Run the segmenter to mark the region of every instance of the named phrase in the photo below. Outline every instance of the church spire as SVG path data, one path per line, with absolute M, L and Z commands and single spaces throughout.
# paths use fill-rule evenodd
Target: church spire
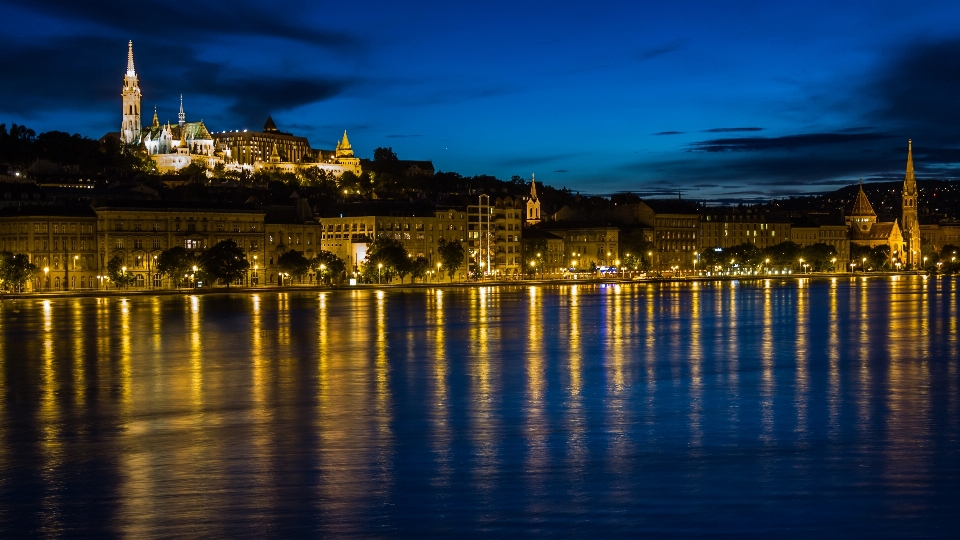
M 907 264 L 918 267 L 922 262 L 921 247 L 922 243 L 918 219 L 918 192 L 914 169 L 912 154 L 912 140 L 908 140 L 908 152 L 905 178 L 902 193 L 902 220 L 901 227 L 905 245 L 903 249 Z
M 141 142 L 142 127 L 140 113 L 141 94 L 136 73 L 134 67 L 132 39 L 128 43 L 128 61 L 121 94 L 122 102 L 122 120 L 120 134 L 124 144 L 137 144 Z
M 128 52 L 127 75 L 130 76 L 136 75 L 135 74 L 133 48 L 132 39 L 128 43 Z
M 156 105 L 154 113 L 151 127 L 153 128 L 157 128 L 159 127 L 159 123 Z
M 905 188 L 912 188 L 911 193 L 916 193 L 916 183 L 912 153 L 912 140 L 908 140 L 908 152 L 906 168 L 905 183 Z
M 178 124 L 181 128 L 184 126 L 185 122 L 185 115 L 183 105 L 183 98 L 181 93 L 180 98 L 180 108 L 178 116 Z
M 531 185 L 530 198 L 536 200 L 537 198 L 536 185 L 535 178 L 535 174 L 531 173 Z

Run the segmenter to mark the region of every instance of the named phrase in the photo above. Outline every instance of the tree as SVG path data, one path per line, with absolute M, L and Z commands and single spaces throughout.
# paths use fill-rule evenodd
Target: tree
M 339 280 L 346 270 L 346 266 L 344 262 L 332 252 L 321 250 L 315 257 L 311 263 L 313 268 L 317 275 L 318 281 L 327 282 L 335 279 Z
M 413 279 L 420 279 L 423 281 L 427 272 L 431 267 L 429 260 L 425 257 L 421 255 L 412 260 L 410 264 L 410 272 Z
M 32 278 L 33 272 L 37 271 L 37 266 L 31 263 L 27 255 L 21 254 L 13 254 L 9 252 L 0 252 L 0 282 L 5 288 L 9 287 L 15 292 L 22 292 L 23 284 Z
M 301 251 L 291 250 L 279 256 L 278 261 L 278 265 L 281 270 L 291 276 L 299 282 L 302 282 L 303 276 L 307 274 L 311 269 L 312 261 L 306 258 Z
M 638 270 L 649 270 L 652 266 L 652 253 L 656 251 L 656 246 L 651 242 L 644 240 L 642 231 L 636 230 L 621 236 L 619 244 L 619 257 L 621 261 L 621 265 L 635 271 Z
M 838 253 L 834 247 L 824 243 L 818 243 L 802 248 L 802 257 L 806 263 L 810 265 L 812 271 L 818 271 L 833 270 L 835 266 L 834 262 Z
M 363 267 L 361 271 L 365 281 L 371 282 L 392 281 L 394 275 L 401 275 L 401 283 L 404 276 L 409 273 L 409 256 L 404 246 L 400 241 L 388 236 L 380 236 L 369 246 Z
M 443 266 L 452 281 L 457 272 L 462 266 L 465 254 L 465 250 L 460 241 L 454 240 L 447 241 L 441 237 L 438 243 L 437 251 Z
M 230 283 L 244 277 L 250 265 L 245 256 L 243 249 L 231 239 L 221 241 L 201 254 L 198 259 L 199 265 L 203 273 L 212 279 L 224 282 L 229 289 Z
M 543 254 L 547 252 L 547 242 L 546 238 L 532 238 L 528 239 L 524 239 L 523 246 L 523 272 L 531 274 L 535 277 L 538 272 L 542 272 L 543 260 L 544 262 Z
M 179 287 L 187 274 L 191 273 L 193 266 L 197 265 L 197 260 L 195 256 L 184 248 L 179 246 L 175 246 L 161 252 L 157 259 L 156 266 L 157 272 L 170 278 L 174 281 L 175 286 Z
M 799 258 L 801 258 L 801 246 L 791 241 L 788 241 L 768 247 L 762 252 L 765 259 L 769 259 L 772 266 L 781 269 L 792 268 L 799 263 Z
M 113 282 L 117 288 L 125 288 L 135 281 L 134 275 L 128 272 L 123 262 L 123 259 L 119 255 L 109 259 L 107 266 L 107 277 Z

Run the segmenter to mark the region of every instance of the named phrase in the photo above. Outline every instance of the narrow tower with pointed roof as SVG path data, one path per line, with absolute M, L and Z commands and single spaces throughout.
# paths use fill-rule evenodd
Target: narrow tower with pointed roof
M 535 175 L 531 174 L 531 186 L 530 195 L 526 203 L 526 224 L 533 225 L 540 223 L 541 219 L 541 206 L 537 195 L 535 179 Z
M 138 84 L 138 80 L 134 66 L 132 39 L 128 44 L 128 57 L 127 68 L 124 78 L 122 93 L 122 123 L 120 133 L 122 141 L 127 144 L 138 144 L 141 139 L 142 124 L 140 115 L 141 93 Z
M 912 155 L 912 140 L 908 140 L 908 151 L 906 171 L 902 194 L 902 227 L 905 245 L 904 258 L 907 264 L 915 267 L 921 264 L 922 257 L 921 252 L 921 239 L 917 211 L 918 192 L 914 170 Z
M 847 225 L 854 227 L 862 232 L 869 232 L 873 224 L 877 222 L 877 216 L 863 189 L 862 179 L 861 179 L 858 193 L 853 205 L 851 212 L 846 217 Z
M 183 96 L 181 93 L 180 98 L 180 109 L 178 115 L 178 124 L 180 128 L 183 128 L 185 123 L 185 114 L 183 106 Z

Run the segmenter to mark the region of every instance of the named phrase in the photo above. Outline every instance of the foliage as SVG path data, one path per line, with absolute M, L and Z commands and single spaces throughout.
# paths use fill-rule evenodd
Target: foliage
M 25 283 L 32 278 L 33 274 L 37 269 L 36 265 L 30 263 L 28 256 L 24 254 L 13 254 L 9 252 L 0 252 L 0 281 L 4 288 L 8 287 L 15 291 L 21 291 Z
M 250 265 L 246 259 L 243 249 L 232 239 L 221 241 L 201 254 L 198 259 L 199 265 L 202 272 L 206 277 L 223 282 L 229 288 L 230 283 L 240 278 L 244 277 Z
M 461 242 L 456 240 L 452 240 L 448 241 L 442 238 L 438 242 L 437 252 L 441 260 L 442 266 L 450 278 L 452 280 L 463 264 L 465 254 L 465 250 Z
M 312 265 L 312 261 L 306 258 L 301 251 L 294 250 L 290 250 L 280 255 L 277 262 L 280 270 L 288 274 L 299 282 L 302 282 L 303 277 L 310 271 Z
M 107 264 L 107 275 L 117 288 L 125 288 L 135 281 L 134 275 L 130 272 L 127 272 L 122 257 L 118 255 L 110 259 Z
M 628 268 L 633 271 L 648 270 L 652 268 L 652 253 L 656 251 L 656 246 L 651 242 L 644 240 L 643 232 L 639 230 L 635 230 L 621 236 L 619 246 L 621 265 Z
M 410 264 L 410 272 L 413 279 L 420 279 L 423 281 L 431 267 L 429 260 L 425 257 L 421 255 L 412 260 Z
M 193 266 L 197 264 L 197 260 L 195 256 L 183 247 L 175 246 L 161 252 L 157 259 L 156 266 L 157 272 L 166 276 L 172 279 L 177 287 L 179 287 L 187 274 L 191 272 Z
M 834 247 L 824 243 L 819 243 L 807 246 L 802 249 L 801 256 L 804 260 L 804 263 L 810 265 L 809 269 L 816 272 L 831 271 L 836 270 L 835 260 L 838 254 Z
M 802 247 L 792 241 L 788 241 L 768 247 L 764 251 L 764 258 L 770 260 L 770 266 L 781 269 L 792 268 L 797 264 L 802 256 Z
M 361 269 L 361 274 L 365 282 L 390 282 L 397 275 L 401 275 L 401 278 L 410 272 L 410 263 L 408 253 L 400 241 L 388 236 L 380 236 L 368 247 L 367 254 Z
M 339 280 L 346 270 L 346 266 L 344 262 L 332 252 L 321 250 L 317 254 L 311 263 L 313 268 L 317 275 L 319 281 L 326 282 L 331 281 L 335 279 Z
M 535 275 L 543 270 L 542 268 L 544 259 L 543 255 L 547 250 L 548 245 L 546 239 L 542 238 L 534 238 L 524 241 L 523 270 L 527 274 Z

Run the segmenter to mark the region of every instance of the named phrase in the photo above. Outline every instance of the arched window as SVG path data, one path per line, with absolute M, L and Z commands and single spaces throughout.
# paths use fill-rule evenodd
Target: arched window
M 55 289 L 56 290 L 60 290 L 60 277 L 55 277 L 54 283 Z

